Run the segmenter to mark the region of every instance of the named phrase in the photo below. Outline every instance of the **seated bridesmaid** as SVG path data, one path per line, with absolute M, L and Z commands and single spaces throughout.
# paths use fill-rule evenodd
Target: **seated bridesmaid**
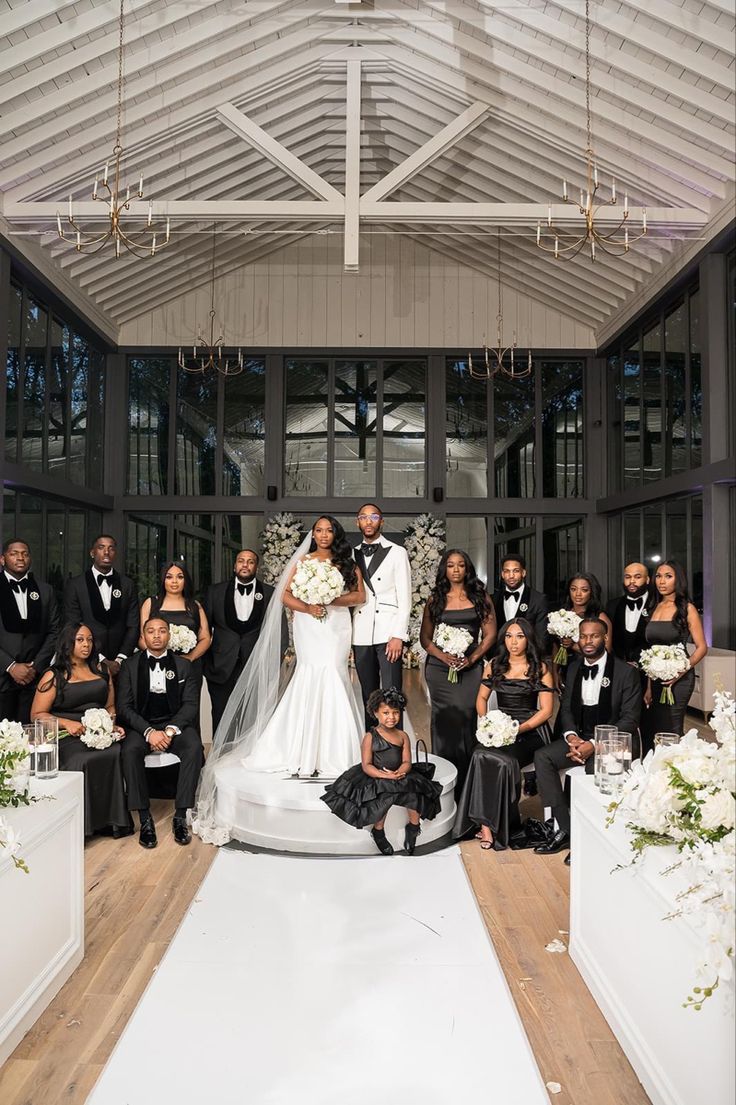
M 482 849 L 504 850 L 516 835 L 520 839 L 522 830 L 518 805 L 521 795 L 521 768 L 533 762 L 535 752 L 553 738 L 550 720 L 553 708 L 554 683 L 552 674 L 541 658 L 532 625 L 523 617 L 507 622 L 501 630 L 497 655 L 486 665 L 476 704 L 478 717 L 486 714 L 491 693 L 496 692 L 498 709 L 519 722 L 519 728 L 514 744 L 499 748 L 488 748 L 479 744 L 475 748 L 458 805 L 453 835 L 457 838 L 465 837 L 472 828 L 478 827 Z
M 114 720 L 115 714 L 113 681 L 98 666 L 98 649 L 91 630 L 85 624 L 67 624 L 59 634 L 53 666 L 41 675 L 32 704 L 31 720 L 58 718 L 60 732 L 65 729 L 68 734 L 59 740 L 59 762 L 61 770 L 84 772 L 85 837 L 101 831 L 111 831 L 114 837 L 124 836 L 131 832 L 121 765 L 119 740 L 126 734 L 116 725 L 118 740 L 105 749 L 89 748 L 79 737 L 85 731 L 80 719 L 89 708 L 106 709 Z

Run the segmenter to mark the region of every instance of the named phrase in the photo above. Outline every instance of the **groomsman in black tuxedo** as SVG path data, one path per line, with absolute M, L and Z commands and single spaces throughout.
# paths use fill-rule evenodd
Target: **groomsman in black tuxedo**
M 646 626 L 655 602 L 650 583 L 648 569 L 642 563 L 633 563 L 626 566 L 624 573 L 624 594 L 610 604 L 608 612 L 613 626 L 613 653 L 620 659 L 633 666 L 638 666 L 641 653 L 647 647 L 646 636 Z M 643 684 L 647 679 L 641 672 Z
M 558 723 L 562 738 L 537 751 L 534 759 L 540 798 L 543 805 L 551 807 L 559 828 L 549 840 L 533 849 L 537 854 L 553 854 L 569 846 L 570 832 L 570 813 L 569 804 L 559 773 L 562 768 L 583 764 L 587 774 L 594 770 L 593 738 L 596 725 L 612 725 L 635 738 L 638 729 L 642 700 L 640 683 L 637 671 L 611 653 L 606 652 L 607 625 L 598 618 L 586 618 L 580 623 L 579 636 L 580 657 L 570 663 L 560 708 Z
M 540 647 L 544 650 L 547 640 L 547 631 L 546 626 L 549 607 L 546 596 L 530 587 L 526 582 L 527 569 L 525 559 L 520 553 L 513 552 L 505 555 L 501 563 L 501 584 L 492 598 L 499 628 L 513 618 L 522 617 L 532 624 Z
M 253 550 L 245 549 L 238 553 L 234 566 L 234 576 L 229 581 L 213 585 L 208 590 L 203 604 L 212 633 L 212 646 L 203 659 L 212 707 L 212 722 L 214 734 L 225 710 L 230 695 L 258 639 L 266 609 L 273 595 L 273 587 L 257 579 L 259 557 Z M 284 619 L 283 650 L 287 648 L 288 638 Z
M 26 723 L 30 722 L 30 711 L 38 678 L 48 666 L 52 658 L 60 626 L 59 608 L 52 589 L 48 584 L 39 582 L 32 576 L 30 551 L 27 542 L 14 538 L 3 544 L 0 577 L 0 718 Z
M 100 649 L 101 661 L 113 678 L 118 675 L 121 663 L 134 652 L 139 636 L 139 598 L 136 587 L 131 579 L 119 573 L 114 566 L 117 554 L 116 540 L 111 536 L 103 534 L 96 538 L 90 550 L 92 565 L 84 574 L 69 580 L 64 592 L 64 620 L 69 623 L 83 623 L 91 629 Z
M 203 761 L 203 747 L 197 727 L 199 712 L 199 681 L 191 663 L 169 651 L 169 625 L 163 618 L 153 616 L 142 627 L 146 650 L 136 653 L 121 666 L 116 692 L 117 721 L 127 732 L 121 744 L 121 757 L 129 810 L 138 810 L 140 819 L 139 843 L 148 849 L 157 846 L 155 826 L 150 811 L 150 803 L 144 763 L 147 753 L 171 751 L 180 761 L 172 829 L 175 841 L 183 846 L 190 843 L 191 835 L 187 822 L 187 810 L 194 806 L 196 790 Z

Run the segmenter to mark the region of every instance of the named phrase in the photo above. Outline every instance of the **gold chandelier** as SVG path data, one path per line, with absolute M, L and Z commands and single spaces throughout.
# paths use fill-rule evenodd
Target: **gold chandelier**
M 468 353 L 468 367 L 470 375 L 473 379 L 488 380 L 500 372 L 511 378 L 519 379 L 529 376 L 533 370 L 531 349 L 528 351 L 525 368 L 516 368 L 514 360 L 514 353 L 517 347 L 515 331 L 512 337 L 512 342 L 508 347 L 503 346 L 502 284 L 501 277 L 501 231 L 498 227 L 497 234 L 498 305 L 497 321 L 497 347 L 489 350 L 487 346 L 483 346 L 484 362 L 478 367 L 474 366 L 471 352 Z
M 593 148 L 591 114 L 590 47 L 590 0 L 585 2 L 586 115 L 586 190 L 580 189 L 579 202 L 568 198 L 567 180 L 563 180 L 562 194 L 565 203 L 576 204 L 585 221 L 585 230 L 580 234 L 562 231 L 553 226 L 551 205 L 548 210 L 547 224 L 544 233 L 554 244 L 544 242 L 542 223 L 538 222 L 536 239 L 538 247 L 558 259 L 569 260 L 575 257 L 588 245 L 592 262 L 596 260 L 597 249 L 614 256 L 622 256 L 629 251 L 630 246 L 647 234 L 646 208 L 641 208 L 641 225 L 630 235 L 628 196 L 624 194 L 623 211 L 620 221 L 605 233 L 595 223 L 604 207 L 617 205 L 616 180 L 612 179 L 610 200 L 597 199 L 599 185 L 598 172 Z
M 123 224 L 123 218 L 130 208 L 131 194 L 129 185 L 124 192 L 121 182 L 121 159 L 123 151 L 121 142 L 123 86 L 124 0 L 120 0 L 119 30 L 116 140 L 112 152 L 112 166 L 107 162 L 103 170 L 95 176 L 92 199 L 106 201 L 109 211 L 109 220 L 106 229 L 101 233 L 83 229 L 74 216 L 72 195 L 69 195 L 67 221 L 72 230 L 71 238 L 78 252 L 97 253 L 110 241 L 114 244 L 115 257 L 121 257 L 121 246 L 137 257 L 153 256 L 170 241 L 170 220 L 166 219 L 165 232 L 153 225 L 152 204 L 150 200 L 145 225 L 142 231 L 133 231 Z M 60 214 L 57 210 L 57 229 L 60 239 L 67 240 Z M 141 172 L 134 198 L 143 199 L 143 176 Z
M 231 361 L 228 357 L 222 358 L 225 341 L 221 326 L 219 336 L 215 338 L 215 324 L 216 312 L 214 306 L 215 284 L 216 225 L 213 223 L 211 289 L 211 307 L 209 313 L 209 335 L 208 340 L 203 334 L 201 326 L 198 327 L 197 343 L 192 348 L 192 358 L 189 362 L 180 347 L 178 351 L 178 367 L 191 374 L 203 374 L 210 370 L 215 370 L 224 376 L 235 376 L 243 372 L 244 362 L 242 350 L 238 348 L 235 360 Z

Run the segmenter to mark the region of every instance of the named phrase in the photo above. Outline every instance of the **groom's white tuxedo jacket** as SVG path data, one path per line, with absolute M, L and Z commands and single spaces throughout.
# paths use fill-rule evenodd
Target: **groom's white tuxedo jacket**
M 374 544 L 378 546 L 372 556 L 364 557 L 361 551 L 362 542 L 354 548 L 354 557 L 363 574 L 365 582 L 366 603 L 353 609 L 353 621 L 352 640 L 354 645 L 366 645 L 386 643 L 392 636 L 407 641 L 412 594 L 411 573 L 407 553 L 403 548 L 381 536 Z

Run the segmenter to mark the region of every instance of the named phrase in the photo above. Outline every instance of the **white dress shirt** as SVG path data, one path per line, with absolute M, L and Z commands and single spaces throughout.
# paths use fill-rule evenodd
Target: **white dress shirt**
M 149 668 L 149 688 L 151 693 L 166 693 L 166 681 L 165 660 L 168 653 L 165 653 L 160 656 L 154 658 L 160 661 L 160 666 L 153 668 Z M 151 658 L 152 654 L 147 651 L 146 658 Z
M 584 669 L 597 665 L 596 675 L 581 679 L 581 701 L 584 706 L 594 706 L 598 704 L 606 665 L 607 655 L 605 651 L 598 660 L 593 661 L 583 660 Z M 563 734 L 565 741 L 569 736 L 578 735 L 572 729 Z
M 106 611 L 110 611 L 112 598 L 112 571 L 105 573 L 101 572 L 93 568 L 93 576 L 98 587 L 103 605 Z M 109 579 L 109 583 L 99 584 L 100 579 Z
M 15 583 L 26 582 L 26 590 L 13 590 L 13 594 L 19 611 L 20 616 L 23 620 L 27 620 L 28 612 L 28 589 L 31 585 L 27 574 L 17 580 L 5 570 L 5 576 L 11 588 Z
M 240 581 L 236 579 L 234 593 L 234 601 L 237 618 L 241 621 L 246 621 L 250 619 L 253 611 L 255 591 L 255 578 L 245 584 L 246 589 L 245 593 L 241 593 L 238 586 Z
M 638 608 L 631 609 L 628 604 L 628 600 L 626 601 L 625 614 L 625 628 L 628 633 L 634 633 L 637 629 L 644 608 L 645 600 L 644 595 L 635 601 L 642 603 Z
M 513 592 L 516 598 L 504 598 L 503 606 L 504 612 L 504 617 L 506 622 L 519 617 L 519 609 L 522 591 L 523 591 L 523 584 Z M 504 591 L 512 589 L 504 587 Z

